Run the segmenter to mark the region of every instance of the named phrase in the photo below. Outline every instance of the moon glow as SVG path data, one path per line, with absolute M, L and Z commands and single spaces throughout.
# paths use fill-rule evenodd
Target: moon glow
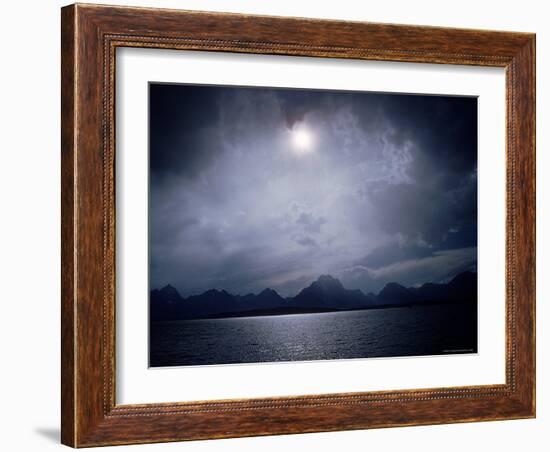
M 305 128 L 301 127 L 292 131 L 292 141 L 294 149 L 297 153 L 301 154 L 310 153 L 313 149 L 313 137 L 310 131 Z

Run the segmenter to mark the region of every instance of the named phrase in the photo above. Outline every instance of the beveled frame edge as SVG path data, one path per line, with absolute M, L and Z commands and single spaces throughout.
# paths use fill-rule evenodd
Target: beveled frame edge
M 324 431 L 535 417 L 535 34 L 273 17 L 75 4 L 62 8 L 62 334 L 62 443 L 75 447 Z M 115 404 L 115 281 L 114 98 L 115 50 L 122 46 L 257 53 L 504 67 L 506 71 L 507 138 L 506 143 L 506 384 L 500 385 L 253 399 L 121 406 Z

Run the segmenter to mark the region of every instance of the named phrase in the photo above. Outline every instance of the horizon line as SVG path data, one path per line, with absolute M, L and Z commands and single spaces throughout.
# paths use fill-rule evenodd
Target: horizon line
M 184 300 L 194 296 L 200 296 L 211 291 L 224 292 L 233 297 L 243 297 L 251 295 L 256 296 L 268 290 L 275 292 L 280 297 L 283 299 L 295 298 L 305 289 L 309 287 L 316 282 L 323 276 L 327 276 L 339 282 L 345 290 L 352 291 L 359 291 L 365 296 L 371 295 L 378 296 L 389 284 L 396 284 L 408 290 L 414 288 L 418 288 L 428 284 L 435 284 L 446 285 L 459 275 L 466 273 L 471 273 L 477 275 L 477 271 L 465 270 L 457 273 L 452 277 L 446 283 L 429 281 L 423 283 L 416 287 L 414 286 L 407 286 L 395 281 L 390 281 L 384 284 L 383 288 L 376 293 L 372 291 L 366 293 L 360 289 L 350 289 L 346 288 L 339 278 L 334 277 L 327 273 L 322 274 L 305 286 L 300 289 L 294 296 L 282 296 L 277 290 L 270 287 L 266 287 L 258 292 L 249 292 L 245 294 L 236 294 L 231 292 L 226 289 L 219 289 L 213 288 L 207 289 L 202 292 L 184 296 L 181 295 L 177 287 L 169 283 L 159 288 L 150 289 L 150 294 L 154 291 L 158 291 L 171 286 Z

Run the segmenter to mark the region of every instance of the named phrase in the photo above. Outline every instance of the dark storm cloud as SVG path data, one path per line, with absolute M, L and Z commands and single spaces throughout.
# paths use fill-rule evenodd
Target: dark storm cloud
M 471 98 L 321 91 L 151 84 L 150 89 L 150 220 L 151 288 L 171 283 L 185 295 L 217 287 L 236 293 L 256 292 L 268 286 L 290 296 L 325 272 L 341 278 L 346 287 L 377 291 L 390 280 L 410 285 L 444 279 L 456 270 L 474 267 L 477 261 L 477 101 Z M 294 140 L 301 129 L 306 129 L 311 142 L 303 149 Z
M 215 87 L 201 90 L 197 89 L 188 91 L 184 97 L 178 96 L 173 85 L 150 84 L 150 156 L 150 168 L 152 177 L 174 174 L 194 174 L 201 162 L 207 162 L 213 152 L 219 148 L 212 142 L 216 135 L 215 125 L 219 119 L 219 100 L 223 91 Z

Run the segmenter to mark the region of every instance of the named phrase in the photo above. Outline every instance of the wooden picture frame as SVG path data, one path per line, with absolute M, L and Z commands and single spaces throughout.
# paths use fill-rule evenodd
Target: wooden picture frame
M 62 443 L 76 447 L 156 442 L 462 422 L 528 418 L 535 417 L 535 34 L 273 17 L 75 4 L 62 8 L 62 379 Z M 498 385 L 319 395 L 201 402 L 181 402 L 141 405 L 116 405 L 115 400 L 115 127 L 114 84 L 117 47 L 139 47 L 304 56 L 503 67 L 506 71 L 506 384 Z

